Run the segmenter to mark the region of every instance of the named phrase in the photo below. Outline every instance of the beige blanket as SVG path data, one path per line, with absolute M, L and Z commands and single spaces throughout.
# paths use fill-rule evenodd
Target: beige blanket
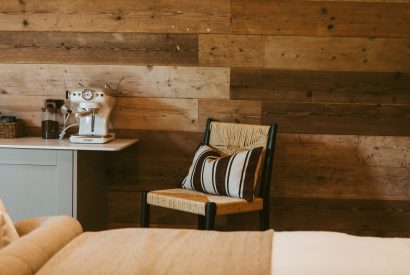
M 59 252 L 40 270 L 39 274 L 85 274 L 89 275 L 96 274 L 222 274 L 271 274 L 271 260 L 273 231 L 259 232 L 226 232 L 165 229 L 119 229 L 94 233 L 90 232 L 84 233 L 70 243 Z

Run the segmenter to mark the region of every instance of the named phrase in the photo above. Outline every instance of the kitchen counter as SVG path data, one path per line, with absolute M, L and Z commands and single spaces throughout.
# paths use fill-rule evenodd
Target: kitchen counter
M 28 149 L 39 149 L 62 150 L 87 151 L 119 151 L 128 147 L 138 142 L 138 139 L 116 139 L 107 143 L 103 144 L 94 144 L 76 143 L 72 143 L 67 139 L 60 140 L 58 139 L 43 139 L 40 137 L 20 137 L 22 138 L 8 139 L 0 139 L 0 148 Z

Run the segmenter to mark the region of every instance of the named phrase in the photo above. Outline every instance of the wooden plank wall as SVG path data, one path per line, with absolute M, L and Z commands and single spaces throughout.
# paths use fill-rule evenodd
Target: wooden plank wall
M 279 125 L 280 133 L 278 138 L 272 185 L 272 226 L 277 230 L 329 230 L 376 236 L 410 236 L 410 0 L 291 1 L 239 0 L 172 1 L 80 0 L 17 0 L 0 2 L 0 112 L 18 115 L 26 120 L 29 134 L 37 134 L 40 123 L 40 108 L 45 98 L 64 98 L 64 91 L 78 84 L 102 86 L 105 82 L 118 89 L 118 103 L 113 116 L 113 126 L 119 137 L 138 137 L 142 142 L 130 150 L 114 154 L 108 174 L 112 183 L 107 187 L 109 227 L 137 226 L 139 218 L 139 197 L 140 191 L 177 186 L 186 173 L 194 150 L 201 140 L 205 119 L 210 116 L 225 121 L 268 124 L 275 120 Z M 153 224 L 170 227 L 195 226 L 196 217 L 167 210 L 153 209 Z M 217 220 L 220 229 L 253 229 L 256 215 L 246 214 Z

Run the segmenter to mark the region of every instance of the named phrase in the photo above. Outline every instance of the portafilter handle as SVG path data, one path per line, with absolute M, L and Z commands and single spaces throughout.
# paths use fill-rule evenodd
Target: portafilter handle
M 77 112 L 75 114 L 76 117 L 82 117 L 91 115 L 95 114 L 95 110 L 94 112 L 95 109 L 92 109 L 92 110 Z

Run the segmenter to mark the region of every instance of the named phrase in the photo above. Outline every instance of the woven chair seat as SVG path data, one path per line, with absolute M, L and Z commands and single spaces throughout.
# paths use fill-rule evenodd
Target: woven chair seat
M 207 194 L 191 190 L 179 188 L 169 189 L 152 191 L 147 194 L 147 203 L 151 205 L 159 206 L 196 214 L 201 215 L 205 215 L 205 206 L 207 202 L 214 202 L 216 205 L 216 215 L 233 214 L 231 213 L 246 212 L 260 210 L 263 208 L 263 199 L 258 197 L 254 198 L 253 202 L 249 202 L 243 199 Z
M 228 157 L 230 167 L 221 166 L 221 171 L 212 167 L 212 177 L 221 176 L 220 185 L 233 186 L 244 183 L 248 175 L 244 173 L 249 167 L 256 168 L 249 173 L 251 180 L 247 181 L 247 192 L 245 197 L 243 192 L 245 184 L 240 188 L 241 194 L 230 194 L 236 197 L 229 197 L 220 195 L 208 194 L 188 189 L 179 188 L 153 191 L 143 191 L 141 197 L 141 227 L 149 227 L 150 206 L 152 205 L 196 214 L 198 219 L 198 229 L 213 230 L 215 225 L 215 219 L 216 215 L 222 215 L 246 212 L 259 212 L 260 230 L 269 230 L 269 215 L 270 188 L 277 128 L 277 124 L 265 125 L 255 125 L 215 121 L 208 117 L 202 144 L 210 147 L 222 157 Z M 233 166 L 237 171 L 241 171 L 241 178 L 228 177 L 236 156 L 231 155 L 258 148 L 258 152 L 262 146 L 262 152 L 257 164 L 253 161 L 249 166 L 251 157 L 247 158 L 247 164 L 237 164 Z M 194 170 L 193 166 L 198 164 L 200 158 L 216 155 L 211 152 L 199 153 L 199 159 L 195 153 L 194 159 L 188 174 Z M 202 170 L 198 172 L 203 180 L 206 168 L 202 159 Z M 202 191 L 210 189 L 202 188 L 194 188 L 195 184 L 183 186 Z M 257 197 L 251 202 L 240 198 L 252 199 L 252 188 Z M 220 189 L 219 194 L 228 194 Z M 237 186 L 232 190 L 238 190 Z M 195 180 L 195 176 L 190 178 Z

